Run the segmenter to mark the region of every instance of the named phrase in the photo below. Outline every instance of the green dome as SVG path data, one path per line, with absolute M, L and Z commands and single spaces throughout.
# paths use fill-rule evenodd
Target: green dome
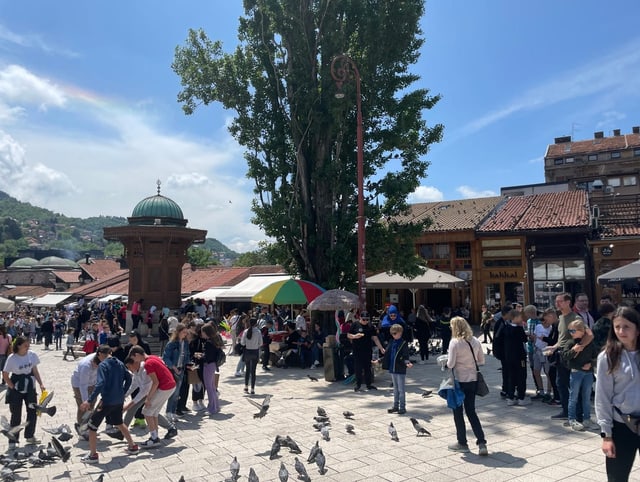
M 79 268 L 79 265 L 75 261 L 68 259 L 62 258 L 55 256 L 50 256 L 42 259 L 36 263 L 33 267 L 42 268 Z
M 187 222 L 184 218 L 182 210 L 176 202 L 164 196 L 157 194 L 158 195 L 148 197 L 140 201 L 135 207 L 129 220 L 129 224 L 142 225 L 172 225 L 185 226 Z
M 28 269 L 32 267 L 39 262 L 35 259 L 30 257 L 24 257 L 26 258 L 21 258 L 13 262 L 9 267 L 9 269 Z

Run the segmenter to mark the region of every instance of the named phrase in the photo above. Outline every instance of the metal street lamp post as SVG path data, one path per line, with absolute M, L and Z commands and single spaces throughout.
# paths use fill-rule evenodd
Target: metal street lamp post
M 366 311 L 366 267 L 365 248 L 366 244 L 365 227 L 364 190 L 363 125 L 361 100 L 361 80 L 359 71 L 355 63 L 349 56 L 342 54 L 334 57 L 331 63 L 331 75 L 335 82 L 338 89 L 335 98 L 343 98 L 342 85 L 346 82 L 354 80 L 356 85 L 357 131 L 357 184 L 358 194 L 357 235 L 358 244 L 357 253 L 358 294 L 361 310 Z

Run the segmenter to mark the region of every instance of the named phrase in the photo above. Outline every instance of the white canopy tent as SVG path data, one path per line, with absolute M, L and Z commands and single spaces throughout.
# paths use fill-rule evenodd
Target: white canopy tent
M 222 293 L 224 293 L 232 287 L 217 287 L 215 288 L 210 288 L 201 292 L 196 293 L 182 298 L 182 301 L 186 301 L 190 299 L 199 299 L 216 301 L 218 296 Z
M 251 298 L 260 291 L 276 281 L 285 281 L 292 278 L 290 275 L 282 274 L 267 274 L 265 275 L 251 275 L 243 281 L 216 296 L 216 302 L 251 302 Z
M 0 312 L 10 312 L 14 311 L 15 307 L 15 302 L 12 301 L 6 298 L 0 297 Z
M 36 307 L 54 307 L 64 303 L 68 299 L 74 295 L 70 293 L 51 292 L 40 297 L 30 299 L 23 302 L 25 304 L 30 305 Z

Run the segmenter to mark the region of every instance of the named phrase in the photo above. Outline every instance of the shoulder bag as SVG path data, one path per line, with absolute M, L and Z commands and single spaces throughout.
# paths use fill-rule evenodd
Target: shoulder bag
M 479 369 L 473 349 L 471 344 L 467 339 L 467 343 L 469 346 L 476 366 L 477 374 L 476 395 L 483 397 L 489 394 L 489 389 L 486 383 L 482 374 Z

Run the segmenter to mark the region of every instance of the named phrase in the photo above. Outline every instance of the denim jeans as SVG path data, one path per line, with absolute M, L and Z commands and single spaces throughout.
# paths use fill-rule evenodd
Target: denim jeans
M 454 420 L 456 429 L 457 441 L 463 445 L 467 445 L 466 428 L 464 417 L 465 412 L 475 436 L 477 444 L 486 444 L 485 436 L 475 408 L 476 389 L 477 381 L 472 382 L 458 382 L 465 395 L 463 405 L 453 410 Z
M 180 371 L 180 374 L 173 373 L 176 384 L 176 387 L 173 393 L 170 397 L 167 403 L 166 409 L 167 413 L 175 413 L 177 409 L 178 403 L 180 396 L 180 388 L 184 374 L 184 369 Z
M 393 392 L 394 398 L 393 407 L 405 410 L 405 386 L 406 374 L 390 373 L 393 384 Z
M 577 416 L 577 405 L 581 403 L 583 415 L 583 419 L 586 420 L 590 418 L 590 398 L 593 382 L 593 373 L 590 371 L 587 372 L 579 370 L 573 371 L 570 372 L 570 382 L 568 408 L 568 416 L 569 420 L 576 420 Z

